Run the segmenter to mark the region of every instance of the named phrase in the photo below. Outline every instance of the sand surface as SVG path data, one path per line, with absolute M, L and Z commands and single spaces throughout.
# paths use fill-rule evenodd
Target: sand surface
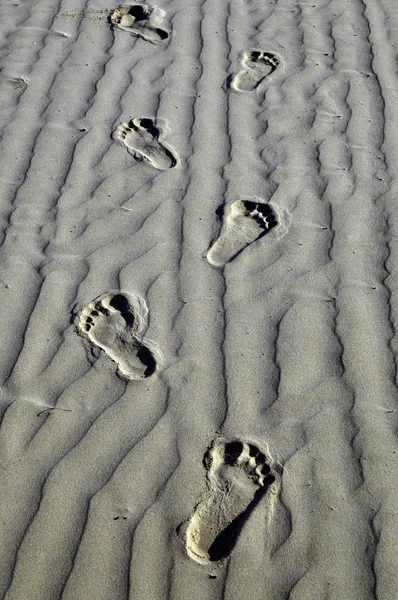
M 397 362 L 398 278 L 398 76 L 398 7 L 395 0 L 172 0 L 110 17 L 118 5 L 99 0 L 2 0 L 0 4 L 0 224 L 0 295 L 2 314 L 0 333 L 0 599 L 6 600 L 395 600 L 398 596 Z

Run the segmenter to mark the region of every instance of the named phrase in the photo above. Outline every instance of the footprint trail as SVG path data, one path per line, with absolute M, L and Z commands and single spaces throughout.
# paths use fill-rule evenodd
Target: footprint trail
M 117 363 L 120 372 L 130 379 L 140 379 L 151 376 L 156 368 L 156 361 L 151 351 L 139 341 L 137 337 L 142 329 L 147 311 L 144 301 L 136 297 L 131 297 L 131 303 L 125 295 L 118 293 L 92 302 L 78 314 L 76 321 L 76 326 L 79 333 L 86 337 L 95 345 L 103 349 L 110 358 Z
M 207 497 L 199 504 L 190 520 L 186 534 L 186 549 L 189 556 L 198 563 L 203 564 L 222 559 L 230 553 L 243 526 L 257 502 L 275 480 L 266 457 L 255 445 L 237 440 L 232 440 L 228 442 L 216 442 L 210 449 L 205 457 L 209 492 Z
M 154 120 L 147 118 L 135 118 L 126 123 L 122 123 L 116 130 L 114 135 L 115 139 L 123 143 L 133 154 L 138 159 L 143 158 L 151 164 L 155 168 L 159 170 L 166 170 L 173 167 L 177 164 L 177 158 L 172 149 L 167 147 L 163 142 L 163 138 L 167 135 L 168 131 L 155 124 Z
M 166 42 L 170 36 L 170 32 L 160 26 L 164 19 L 166 13 L 154 5 L 148 6 L 139 3 L 128 6 L 122 6 L 114 10 L 110 18 L 111 25 L 128 32 L 132 35 L 139 37 L 154 44 L 160 44 Z
M 220 235 L 208 251 L 206 258 L 213 266 L 223 266 L 234 258 L 248 245 L 268 233 L 277 226 L 280 227 L 280 219 L 274 207 L 267 203 L 250 200 L 238 200 L 233 202 L 230 208 L 230 212 L 226 218 Z

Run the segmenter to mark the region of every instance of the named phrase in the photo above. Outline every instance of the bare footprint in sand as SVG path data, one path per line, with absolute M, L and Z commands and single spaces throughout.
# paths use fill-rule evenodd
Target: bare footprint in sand
M 133 154 L 137 159 L 143 158 L 149 162 L 153 167 L 159 170 L 165 170 L 173 167 L 177 164 L 177 160 L 173 151 L 164 144 L 163 139 L 167 135 L 168 130 L 157 125 L 152 119 L 146 118 L 134 118 L 127 123 L 123 123 L 117 127 L 114 136 L 115 139 L 123 143 Z
M 128 32 L 132 35 L 143 38 L 145 40 L 155 44 L 160 44 L 166 42 L 170 36 L 170 32 L 160 26 L 164 19 L 166 13 L 162 10 L 155 6 L 136 3 L 130 6 L 122 6 L 114 10 L 110 17 L 111 24 L 118 28 Z
M 260 199 L 254 198 L 255 199 L 238 200 L 232 203 L 229 213 L 225 219 L 224 223 L 220 236 L 213 244 L 208 251 L 206 257 L 210 264 L 218 267 L 223 266 L 237 256 L 245 247 L 259 238 L 267 234 L 274 228 L 280 230 L 278 236 L 282 232 L 281 219 L 274 206 Z
M 231 86 L 234 90 L 242 92 L 250 92 L 255 90 L 265 78 L 275 71 L 280 62 L 278 58 L 274 54 L 260 50 L 249 50 L 251 51 L 244 52 L 240 59 L 243 69 L 233 76 L 230 83 Z
M 189 556 L 198 563 L 204 564 L 224 558 L 230 553 L 243 526 L 253 509 L 275 479 L 265 455 L 255 445 L 237 440 L 232 440 L 227 442 L 217 441 L 205 455 L 205 461 L 209 491 L 208 496 L 200 502 L 190 520 L 186 534 L 186 549 Z
M 156 361 L 151 351 L 139 341 L 137 337 L 142 329 L 147 312 L 146 306 L 143 300 L 137 297 L 129 295 L 130 303 L 125 294 L 118 293 L 92 302 L 77 315 L 76 322 L 78 332 L 89 339 L 92 343 L 104 350 L 111 359 L 116 362 L 121 373 L 131 379 L 140 379 L 150 376 L 156 370 Z

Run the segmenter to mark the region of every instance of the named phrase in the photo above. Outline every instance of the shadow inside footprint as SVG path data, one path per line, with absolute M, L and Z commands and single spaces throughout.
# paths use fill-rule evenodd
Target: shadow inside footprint
M 144 374 L 144 378 L 150 377 L 154 373 L 156 369 L 156 361 L 153 355 L 150 350 L 146 346 L 142 345 L 138 350 L 137 357 L 146 368 Z
M 224 455 L 224 460 L 225 464 L 232 466 L 236 465 L 237 461 L 239 457 L 242 453 L 244 449 L 243 443 L 240 441 L 233 441 L 225 444 Z
M 113 296 L 109 303 L 115 310 L 119 311 L 126 323 L 129 327 L 133 327 L 134 323 L 134 317 L 131 311 L 130 306 L 126 297 L 120 294 L 115 294 L 117 295 Z
M 158 139 L 160 135 L 161 131 L 157 128 L 152 120 L 148 118 L 143 118 L 141 119 L 140 120 L 140 127 L 143 129 L 147 130 L 152 136 L 154 138 Z M 132 122 L 131 120 L 130 123 Z
M 254 62 L 258 62 L 261 56 L 261 52 L 257 51 L 254 51 L 250 53 L 250 59 Z
M 262 233 L 258 237 L 258 239 L 262 237 L 268 233 L 271 229 L 275 227 L 278 223 L 276 215 L 272 208 L 269 204 L 262 204 L 249 201 L 246 201 L 245 207 L 248 210 L 252 217 L 263 229 Z
M 143 6 L 139 5 L 134 5 L 129 8 L 128 13 L 129 15 L 133 16 L 136 22 L 138 22 L 148 20 L 148 12 Z
M 280 63 L 277 57 L 273 54 L 269 52 L 263 52 L 263 58 L 264 62 L 272 67 L 272 71 L 274 71 Z
M 245 510 L 232 521 L 216 538 L 208 550 L 209 560 L 210 562 L 218 561 L 228 556 L 233 549 L 244 525 L 262 498 L 266 493 L 268 488 L 276 479 L 270 474 L 264 488 L 259 488 L 255 493 L 252 501 Z
M 162 41 L 168 39 L 170 35 L 169 32 L 163 29 L 159 28 L 154 28 L 154 31 L 159 37 Z
M 172 168 L 176 166 L 177 162 L 177 160 L 171 151 L 164 147 L 164 151 L 165 155 L 169 159 L 170 165 L 169 169 L 170 168 Z

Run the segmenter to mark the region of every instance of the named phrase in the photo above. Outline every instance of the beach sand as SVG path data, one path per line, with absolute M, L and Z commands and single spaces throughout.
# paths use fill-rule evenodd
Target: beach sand
M 0 297 L 3 317 L 0 332 L 0 599 L 8 600 L 395 600 L 398 596 L 397 370 L 398 270 L 397 140 L 398 122 L 398 10 L 394 0 L 159 0 L 156 7 L 140 4 L 124 11 L 104 0 L 3 0 L 0 5 L 1 193 Z

